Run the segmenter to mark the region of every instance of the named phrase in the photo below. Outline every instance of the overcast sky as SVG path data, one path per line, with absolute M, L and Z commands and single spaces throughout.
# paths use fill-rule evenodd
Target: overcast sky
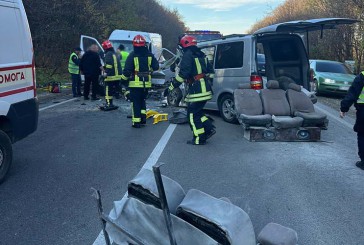
M 158 0 L 164 5 L 172 9 L 178 9 L 188 27 L 192 30 L 214 30 L 222 32 L 223 34 L 244 33 L 258 20 L 262 19 L 269 12 L 280 4 L 284 2 L 284 0 Z

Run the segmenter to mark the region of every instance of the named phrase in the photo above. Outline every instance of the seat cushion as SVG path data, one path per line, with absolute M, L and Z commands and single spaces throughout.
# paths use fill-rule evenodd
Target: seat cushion
M 252 115 L 240 114 L 239 118 L 241 122 L 247 126 L 261 126 L 268 127 L 271 125 L 272 117 L 272 116 L 267 114 L 263 115 Z
M 157 208 L 162 208 L 157 187 L 154 176 L 153 172 L 151 170 L 143 168 L 134 179 L 131 180 L 128 184 L 128 196 L 135 198 L 147 204 L 155 206 Z M 185 196 L 185 193 L 182 187 L 175 181 L 167 177 L 162 175 L 162 178 L 164 185 L 166 197 L 169 207 L 171 213 L 175 215 L 177 206 L 179 205 Z
M 303 123 L 303 118 L 299 117 L 292 117 L 294 118 L 287 116 L 272 116 L 272 123 L 274 128 L 278 129 L 297 128 L 301 127 Z
M 262 89 L 260 93 L 263 105 L 263 108 L 264 114 L 276 115 L 277 116 L 290 116 L 291 114 L 290 108 L 286 95 L 285 91 L 284 91 L 280 89 Z
M 291 89 L 288 89 L 287 92 L 287 98 L 289 102 L 291 110 L 291 115 L 294 115 L 296 111 L 297 112 L 310 113 L 315 112 L 313 104 L 309 97 L 304 93 L 303 92 L 299 92 L 295 90 Z
M 234 101 L 235 109 L 238 115 L 240 114 L 253 115 L 261 115 L 263 111 L 263 108 L 261 100 L 259 95 L 257 91 L 250 89 L 236 89 L 234 92 Z
M 303 118 L 303 126 L 323 126 L 325 123 L 327 117 L 325 114 L 314 112 L 307 113 L 303 112 L 296 111 L 294 114 L 294 116 Z
M 298 240 L 297 232 L 287 227 L 285 227 L 275 223 L 269 223 L 269 224 L 265 226 L 258 236 L 258 241 L 260 244 L 269 245 L 296 245 Z
M 190 223 L 210 236 L 221 244 L 232 245 L 237 244 L 252 245 L 256 245 L 254 229 L 248 214 L 238 207 L 224 200 L 218 199 L 198 190 L 192 189 L 187 192 L 187 193 L 181 204 L 177 207 L 177 216 Z

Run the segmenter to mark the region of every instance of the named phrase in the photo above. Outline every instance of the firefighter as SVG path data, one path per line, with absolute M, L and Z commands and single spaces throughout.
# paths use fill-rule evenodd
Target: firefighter
M 68 70 L 71 75 L 72 83 L 72 89 L 73 97 L 78 97 L 82 96 L 81 89 L 81 81 L 79 63 L 80 65 L 81 52 L 82 50 L 78 47 L 76 48 L 75 48 L 71 55 L 70 55 L 68 67 Z
M 357 168 L 364 170 L 364 70 L 355 78 L 345 98 L 341 101 L 340 116 L 342 119 L 345 115 L 347 111 L 348 112 L 351 106 L 354 104 L 356 111 L 356 121 L 354 126 L 354 130 L 357 134 L 358 150 L 358 154 L 361 160 L 356 163 Z
M 105 86 L 105 98 L 106 102 L 105 106 L 101 107 L 101 109 L 107 111 L 117 109 L 118 107 L 113 104 L 113 96 L 115 92 L 115 90 L 120 82 L 122 73 L 122 67 L 121 69 L 120 59 L 116 54 L 114 49 L 110 41 L 108 40 L 107 40 L 102 43 L 102 46 L 105 51 L 105 72 L 104 76 L 105 76 L 104 82 Z
M 187 111 L 189 123 L 193 134 L 193 139 L 188 141 L 187 144 L 198 145 L 202 145 L 206 144 L 206 140 L 216 133 L 215 127 L 207 116 L 204 116 L 203 109 L 207 101 L 212 98 L 212 80 L 214 71 L 211 65 L 208 61 L 204 53 L 196 46 L 197 42 L 195 37 L 186 35 L 180 39 L 180 44 L 183 49 L 183 55 L 175 82 L 173 82 L 169 88 L 171 92 L 175 87 L 179 87 L 182 82 L 186 82 L 188 89 L 188 93 L 185 100 L 188 104 Z
M 146 98 L 148 93 L 148 89 L 151 88 L 151 73 L 154 71 L 159 69 L 159 64 L 157 60 L 152 53 L 151 54 L 146 46 L 146 41 L 144 37 L 140 35 L 136 35 L 133 40 L 134 51 L 130 53 L 126 61 L 125 66 L 123 72 L 122 79 L 125 81 L 130 80 L 128 85 L 130 92 L 130 96 L 132 111 L 132 127 L 139 128 L 146 123 Z

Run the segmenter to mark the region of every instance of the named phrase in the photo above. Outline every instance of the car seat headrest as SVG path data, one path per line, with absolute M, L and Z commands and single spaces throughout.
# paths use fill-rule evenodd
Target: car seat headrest
M 278 81 L 274 80 L 269 80 L 266 85 L 268 89 L 278 89 L 280 88 L 279 83 Z
M 250 83 L 242 83 L 238 85 L 238 88 L 241 89 L 251 89 L 251 87 Z
M 288 85 L 288 89 L 292 89 L 292 90 L 300 92 L 301 90 L 301 86 L 297 84 L 293 83 L 291 83 Z

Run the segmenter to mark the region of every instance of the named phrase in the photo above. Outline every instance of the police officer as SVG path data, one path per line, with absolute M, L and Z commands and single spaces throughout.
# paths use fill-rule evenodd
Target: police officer
M 78 97 L 82 96 L 81 91 L 81 81 L 79 63 L 80 65 L 80 56 L 81 50 L 79 47 L 75 48 L 71 55 L 70 54 L 68 66 L 68 70 L 71 75 L 72 83 L 72 89 L 73 97 Z
M 101 109 L 107 111 L 117 109 L 118 107 L 113 104 L 113 96 L 120 80 L 121 80 L 122 70 L 120 62 L 120 58 L 116 55 L 115 51 L 110 41 L 108 40 L 107 40 L 102 43 L 102 46 L 105 51 L 105 77 L 104 81 L 105 87 L 105 98 L 106 102 L 105 106 L 101 107 Z
M 130 54 L 126 51 L 125 50 L 125 46 L 122 44 L 120 44 L 118 48 L 118 52 L 120 53 L 120 58 L 122 67 L 123 69 L 125 67 L 125 63 L 127 58 L 129 55 Z
M 119 52 L 120 56 L 121 63 L 122 69 L 124 69 L 126 60 L 129 55 L 129 52 L 125 51 L 125 46 L 122 44 L 120 44 L 117 50 Z M 128 85 L 122 82 L 121 85 L 121 89 L 122 93 L 124 96 L 125 100 L 130 100 L 130 91 L 127 89 Z
M 136 128 L 140 128 L 142 124 L 146 124 L 146 98 L 148 93 L 148 89 L 151 88 L 151 73 L 154 71 L 159 69 L 159 64 L 153 54 L 149 52 L 148 48 L 146 46 L 146 41 L 144 37 L 140 35 L 136 35 L 133 40 L 134 51 L 130 53 L 126 61 L 125 66 L 123 72 L 122 79 L 125 81 L 130 80 L 128 85 L 130 92 L 130 97 L 132 109 L 132 127 Z
M 356 163 L 356 166 L 364 170 L 364 70 L 355 78 L 345 98 L 341 102 L 340 117 L 344 117 L 346 112 L 348 112 L 350 107 L 354 104 L 356 111 L 356 122 L 354 126 L 354 131 L 357 132 L 358 150 L 358 154 L 361 160 Z
M 186 35 L 180 39 L 180 44 L 183 49 L 183 55 L 175 82 L 169 87 L 170 91 L 179 86 L 182 82 L 186 82 L 188 87 L 188 93 L 185 100 L 188 104 L 187 112 L 190 125 L 193 135 L 193 139 L 188 141 L 187 144 L 198 145 L 202 145 L 206 144 L 206 140 L 216 133 L 215 127 L 209 118 L 204 115 L 203 109 L 207 101 L 212 98 L 212 85 L 211 81 L 214 72 L 204 53 L 196 46 L 197 42 L 195 37 Z

